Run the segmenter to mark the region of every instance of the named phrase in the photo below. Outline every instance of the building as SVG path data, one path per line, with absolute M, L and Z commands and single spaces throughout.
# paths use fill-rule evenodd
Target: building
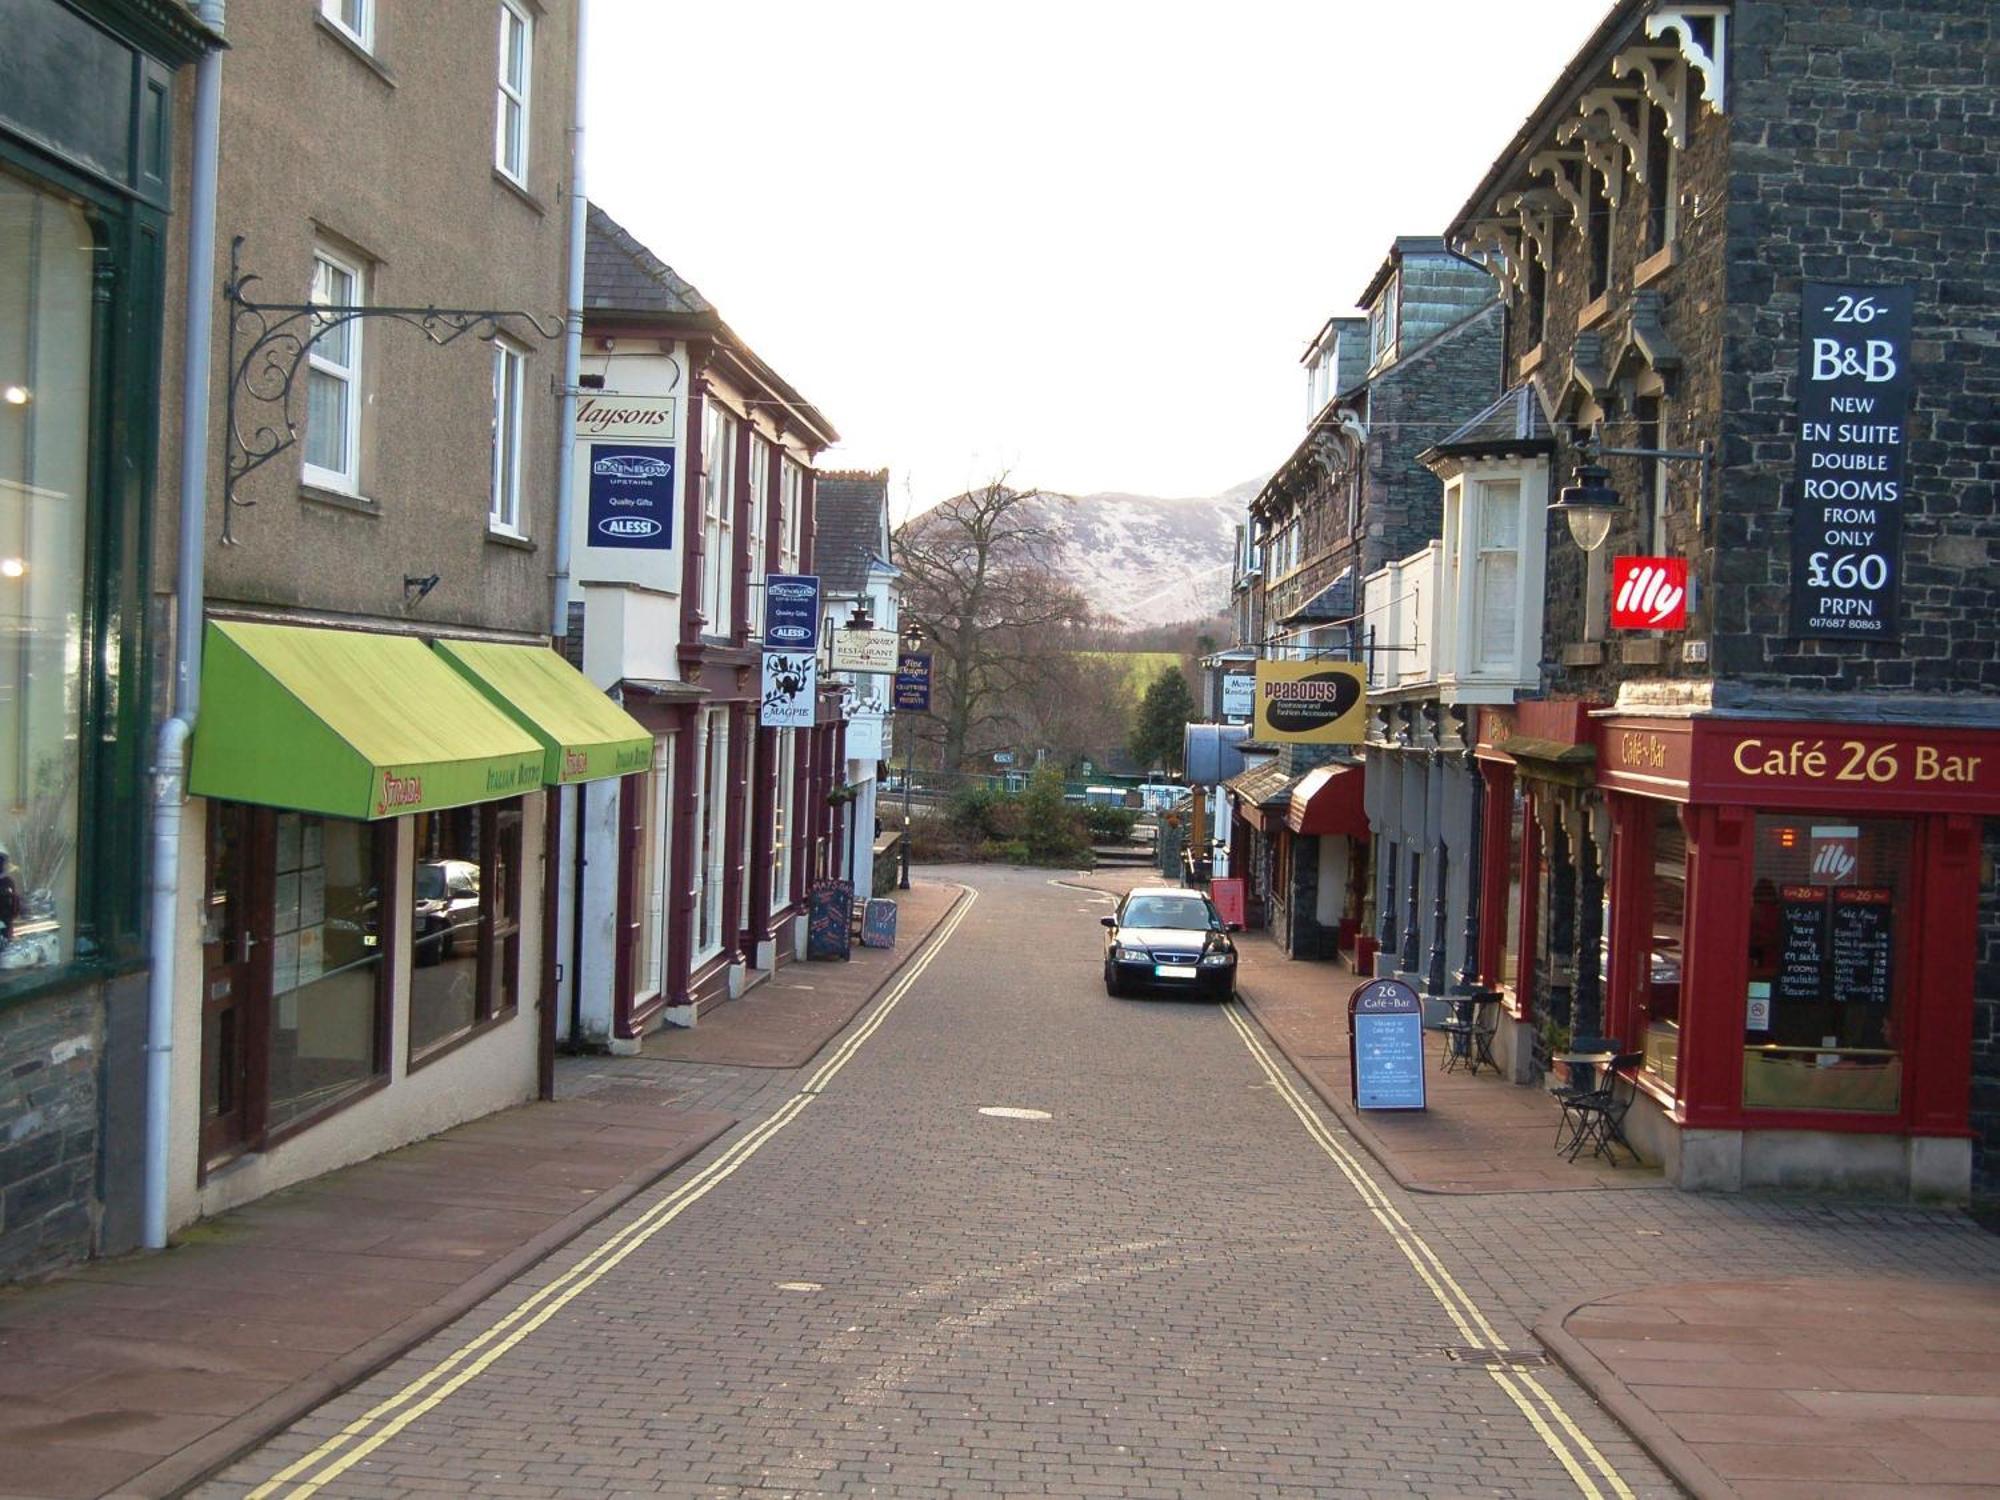
M 1360 298 L 1362 316 L 1327 320 L 1306 348 L 1308 423 L 1304 438 L 1254 499 L 1250 507 L 1264 626 L 1258 655 L 1272 660 L 1369 659 L 1389 650 L 1363 600 L 1362 579 L 1424 541 L 1437 527 L 1436 482 L 1419 461 L 1445 417 L 1490 388 L 1500 355 L 1501 313 L 1491 274 L 1430 236 L 1397 238 Z M 1253 903 L 1284 950 L 1295 958 L 1359 957 L 1370 928 L 1370 845 L 1378 873 L 1411 839 L 1399 791 L 1404 779 L 1399 757 L 1378 736 L 1366 763 L 1347 748 L 1299 742 L 1280 744 L 1273 764 L 1253 770 L 1236 810 L 1251 852 L 1237 867 L 1251 880 Z M 1376 902 L 1394 908 L 1397 877 L 1382 873 Z
M 899 570 L 890 563 L 889 472 L 824 472 L 816 485 L 816 564 L 825 606 L 825 632 L 836 668 L 829 677 L 845 687 L 842 798 L 838 834 L 844 856 L 835 863 L 839 878 L 851 881 L 857 896 L 865 898 L 880 887 L 875 865 L 880 767 L 892 758 L 893 672 L 900 641 Z M 866 667 L 839 668 L 837 663 L 852 660 Z
M 1567 486 L 1547 532 L 1541 701 L 1478 708 L 1482 868 L 1472 970 L 1506 997 L 1512 1048 L 1545 1054 L 1591 1038 L 1616 1038 L 1640 1097 L 1626 1128 L 1685 1187 L 1851 1188 L 1953 1198 L 2000 1188 L 1999 902 L 1991 873 L 2000 844 L 2000 655 L 1995 649 L 1993 405 L 2000 369 L 1991 313 L 2000 269 L 1982 205 L 2000 150 L 1992 130 L 1994 11 L 1982 0 L 1876 6 L 1856 25 L 1802 0 L 1676 5 L 1623 0 L 1568 64 L 1449 227 L 1455 247 L 1488 257 L 1508 290 L 1505 388 L 1528 387 L 1549 424 L 1547 466 Z M 1474 474 L 1469 455 L 1439 454 L 1440 472 Z
M 652 768 L 646 775 L 588 792 L 577 835 L 585 844 L 580 918 L 561 948 L 569 980 L 560 1025 L 572 1041 L 630 1051 L 662 1020 L 686 1025 L 804 949 L 807 885 L 841 868 L 833 792 L 844 782 L 842 691 L 819 681 L 811 647 L 783 657 L 783 692 L 808 704 L 802 728 L 763 727 L 760 706 L 773 689 L 764 615 L 767 576 L 811 574 L 816 560 L 814 461 L 838 436 L 825 418 L 727 326 L 703 295 L 594 204 L 588 214 L 579 410 L 569 643 L 587 678 L 619 699 L 652 736 Z
M 11 643 L 0 686 L 0 1141 L 0 1282 L 136 1241 L 140 1226 L 136 1155 L 116 1148 L 139 1132 L 146 1008 L 144 780 L 155 624 L 148 609 L 163 331 L 179 314 L 161 260 L 181 179 L 182 129 L 164 106 L 187 67 L 218 44 L 187 10 L 132 0 L 30 0 L 7 7 L 8 89 L 0 94 L 0 590 Z

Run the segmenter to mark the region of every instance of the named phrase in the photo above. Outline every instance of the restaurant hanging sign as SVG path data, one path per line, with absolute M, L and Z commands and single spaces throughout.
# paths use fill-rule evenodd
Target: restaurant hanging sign
M 1906 424 L 1912 389 L 1910 369 L 1914 290 L 1906 286 L 1857 286 L 1807 282 L 1802 290 L 1791 601 L 1791 634 L 1807 638 L 1882 640 L 1896 635 L 1905 477 Z
M 832 670 L 879 674 L 894 674 L 898 670 L 899 638 L 895 631 L 842 628 L 830 631 Z
M 1253 739 L 1280 743 L 1361 744 L 1365 720 L 1365 669 L 1359 663 L 1327 661 L 1259 661 L 1255 668 Z

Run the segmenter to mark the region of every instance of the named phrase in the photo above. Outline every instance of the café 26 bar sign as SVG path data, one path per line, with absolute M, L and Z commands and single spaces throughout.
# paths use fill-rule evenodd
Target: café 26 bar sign
M 1793 501 L 1791 628 L 1796 637 L 1883 640 L 1895 636 L 1905 490 L 1905 437 L 1911 395 L 1910 358 L 1914 294 L 1909 286 L 1852 286 L 1807 282 L 1802 288 L 1796 480 Z

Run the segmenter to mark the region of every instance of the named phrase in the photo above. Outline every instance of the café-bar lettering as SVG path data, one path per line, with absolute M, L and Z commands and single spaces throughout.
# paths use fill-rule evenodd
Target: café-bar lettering
M 1856 739 L 1770 739 L 1750 737 L 1737 740 L 1731 758 L 1736 770 L 1744 776 L 1888 784 L 1907 778 L 1918 783 L 1973 784 L 1985 756 L 1951 753 L 1929 744 L 1871 743 Z

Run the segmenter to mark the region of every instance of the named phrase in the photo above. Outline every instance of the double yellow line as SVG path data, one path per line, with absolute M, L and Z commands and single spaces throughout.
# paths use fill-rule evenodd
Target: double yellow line
M 887 1019 L 964 920 L 977 896 L 965 887 L 954 910 L 868 1018 L 780 1108 L 695 1175 L 494 1323 L 251 1492 L 246 1500 L 265 1500 L 281 1494 L 293 1500 L 314 1494 L 474 1380 L 740 1168 L 811 1104 Z
M 1225 1013 L 1263 1072 L 1315 1141 L 1342 1172 L 1454 1324 L 1469 1348 L 1489 1351 L 1501 1361 L 1487 1370 L 1573 1479 L 1583 1496 L 1604 1500 L 1605 1492 L 1596 1481 L 1600 1476 L 1616 1500 L 1633 1500 L 1633 1493 L 1612 1466 L 1526 1365 L 1512 1361 L 1509 1347 L 1420 1234 L 1407 1221 L 1358 1158 L 1325 1124 L 1288 1078 L 1236 1004 L 1230 1004 Z

